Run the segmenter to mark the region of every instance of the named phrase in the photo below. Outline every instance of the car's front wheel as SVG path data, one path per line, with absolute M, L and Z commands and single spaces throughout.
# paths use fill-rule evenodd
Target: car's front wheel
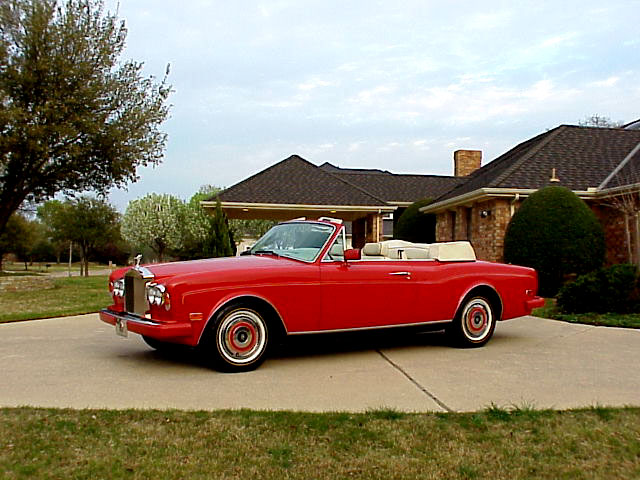
M 493 335 L 496 320 L 491 302 L 486 298 L 482 296 L 473 296 L 464 300 L 453 322 L 447 330 L 452 339 L 460 346 L 465 347 L 478 347 L 487 343 Z
M 205 359 L 210 365 L 219 370 L 229 372 L 236 372 L 249 371 L 258 367 L 265 360 L 269 338 L 269 330 L 267 322 L 261 313 L 251 308 L 239 305 L 233 305 L 222 309 L 216 316 L 213 323 L 209 328 L 202 346 Z

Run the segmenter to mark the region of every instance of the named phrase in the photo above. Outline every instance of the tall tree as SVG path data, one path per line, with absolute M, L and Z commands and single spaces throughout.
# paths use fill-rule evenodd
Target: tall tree
M 123 238 L 135 247 L 150 247 L 158 256 L 158 260 L 163 261 L 166 250 L 178 249 L 183 246 L 183 237 L 185 216 L 184 212 L 185 208 L 184 202 L 178 198 L 171 195 L 164 194 L 162 195 L 153 193 L 130 202 L 123 217 L 121 230 Z
M 67 240 L 58 236 L 58 233 L 55 229 L 56 220 L 58 216 L 65 207 L 64 203 L 59 200 L 55 199 L 44 202 L 42 205 L 37 207 L 36 214 L 37 218 L 44 227 L 44 236 L 51 246 L 54 251 L 54 254 L 56 258 L 56 263 L 60 263 L 62 255 L 68 250 L 69 244 Z
M 213 216 L 210 217 L 208 233 L 203 245 L 203 252 L 206 257 L 221 257 L 232 256 L 234 252 L 232 235 L 229 229 L 227 218 L 222 209 L 220 201 L 217 199 L 216 207 Z
M 3 265 L 3 256 L 8 253 L 13 253 L 22 259 L 26 258 L 26 253 L 30 247 L 31 243 L 31 229 L 27 220 L 21 214 L 15 213 L 9 219 L 4 231 L 0 233 L 0 272 L 2 271 Z
M 152 77 L 142 77 L 142 63 L 118 60 L 124 49 L 127 29 L 113 14 L 104 13 L 103 0 L 1 0 L 0 5 L 0 233 L 11 215 L 24 201 L 42 201 L 61 191 L 67 193 L 90 190 L 102 193 L 115 186 L 122 186 L 137 179 L 137 166 L 160 163 L 166 143 L 166 135 L 158 129 L 168 115 L 167 99 L 171 89 L 165 78 L 159 83 Z
M 95 248 L 115 239 L 118 237 L 119 223 L 119 217 L 114 208 L 103 200 L 84 196 L 73 200 L 67 200 L 55 215 L 53 222 L 56 237 L 72 241 L 80 248 L 81 260 L 85 276 L 89 276 L 88 265 L 90 256 Z

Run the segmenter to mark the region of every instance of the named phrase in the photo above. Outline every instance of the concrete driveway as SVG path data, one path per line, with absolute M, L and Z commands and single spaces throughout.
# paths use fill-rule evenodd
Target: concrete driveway
M 599 405 L 606 406 L 640 405 L 640 330 L 635 330 L 574 325 L 531 317 L 526 317 L 499 323 L 492 341 L 485 348 L 464 350 L 448 347 L 441 333 L 320 336 L 295 339 L 279 350 L 256 371 L 242 374 L 223 374 L 201 367 L 189 352 L 168 356 L 152 351 L 136 334 L 124 339 L 116 337 L 113 328 L 99 321 L 97 314 L 0 325 L 0 405 L 87 408 L 160 408 L 201 409 L 244 408 L 278 410 L 333 411 L 337 410 L 360 411 L 382 407 L 408 411 L 474 411 L 495 404 L 502 407 L 568 408 Z

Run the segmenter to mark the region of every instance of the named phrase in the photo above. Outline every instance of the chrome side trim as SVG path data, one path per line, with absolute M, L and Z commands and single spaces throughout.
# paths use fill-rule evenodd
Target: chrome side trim
M 438 321 L 432 321 L 416 323 L 397 324 L 389 325 L 367 327 L 363 327 L 340 329 L 310 331 L 294 332 L 288 332 L 288 335 L 304 335 L 311 334 L 334 333 L 357 331 L 378 330 L 393 328 L 410 327 L 415 327 L 433 325 L 450 323 L 454 320 L 440 320 Z

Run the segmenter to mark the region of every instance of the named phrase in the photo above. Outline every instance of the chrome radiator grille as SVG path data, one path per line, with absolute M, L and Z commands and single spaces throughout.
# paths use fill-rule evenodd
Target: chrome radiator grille
M 150 279 L 143 278 L 137 270 L 131 269 L 125 276 L 125 308 L 127 312 L 136 314 L 142 316 L 146 313 L 149 308 L 149 305 L 146 296 L 146 285 Z

